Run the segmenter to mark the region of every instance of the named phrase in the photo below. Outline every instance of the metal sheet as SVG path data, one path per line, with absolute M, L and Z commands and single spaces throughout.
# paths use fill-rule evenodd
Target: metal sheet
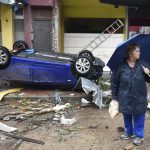
M 93 102 L 100 108 L 104 106 L 103 104 L 102 91 L 98 85 L 91 81 L 85 78 L 82 77 L 80 78 L 81 82 L 82 88 L 85 92 L 86 94 L 90 94 L 88 93 L 92 92 Z

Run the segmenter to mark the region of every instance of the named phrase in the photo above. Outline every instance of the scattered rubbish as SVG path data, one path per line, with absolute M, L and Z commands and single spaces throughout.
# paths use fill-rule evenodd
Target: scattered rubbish
M 78 82 L 79 85 L 81 81 L 82 90 L 83 89 L 86 94 L 92 93 L 93 101 L 96 105 L 100 108 L 104 106 L 102 98 L 102 92 L 99 86 L 90 80 L 89 80 L 85 78 L 81 77 Z M 77 84 L 76 87 L 78 86 Z
M 69 108 L 71 106 L 70 103 L 66 103 L 65 105 L 57 105 L 51 109 L 54 111 L 56 111 L 56 112 L 66 108 Z
M 17 128 L 11 127 L 4 124 L 0 122 L 0 130 L 2 131 L 9 132 L 13 132 L 17 130 Z
M 71 119 L 66 119 L 64 115 L 63 114 L 61 118 L 60 121 L 61 119 L 61 124 L 71 126 L 72 125 L 77 121 L 75 117 Z
M 56 105 L 57 104 L 61 104 L 61 100 L 60 96 L 59 91 L 56 91 L 55 95 L 54 96 L 54 104 Z
M 40 111 L 45 108 L 41 107 L 37 107 L 39 108 L 23 108 L 23 110 L 28 111 Z
M 54 114 L 55 119 L 56 118 L 60 118 L 60 115 L 56 114 Z
M 19 146 L 23 141 L 24 140 L 20 139 L 12 146 L 12 149 L 16 149 L 18 146 L 19 148 Z
M 23 112 L 10 112 L 8 113 L 4 114 L 6 115 L 0 116 L 1 121 L 2 120 L 3 120 L 7 121 L 13 118 L 14 118 L 14 116 L 20 115 L 25 113 Z
M 76 94 L 73 93 L 69 95 L 73 96 Z
M 111 96 L 111 91 L 104 91 L 103 93 L 103 97 L 107 97 Z
M 119 113 L 119 105 L 118 101 L 114 100 L 112 100 L 109 105 L 109 110 L 108 110 L 110 115 L 112 119 L 118 115 Z
M 4 96 L 11 93 L 18 92 L 23 89 L 21 88 L 16 88 L 7 90 L 3 91 L 0 91 L 0 102 L 2 100 Z
M 14 115 L 8 115 L 4 117 L 3 120 L 5 121 L 9 121 L 11 119 L 15 119 L 17 117 Z
M 30 110 L 28 111 L 12 112 L 6 113 L 5 115 L 1 116 L 0 115 L 0 120 L 2 120 L 7 121 L 11 119 L 18 120 L 22 120 L 33 117 L 37 115 L 40 115 L 52 112 L 58 112 L 65 109 L 69 108 L 71 106 L 70 103 L 66 103 L 65 105 L 56 105 L 55 107 L 43 108 L 37 109 L 39 108 L 34 108 L 26 109 L 22 108 L 22 110 Z M 56 118 L 58 117 L 53 117 Z
M 86 107 L 84 106 L 88 106 L 90 102 L 83 98 L 81 100 L 81 106 Z
M 59 121 L 59 119 L 57 118 L 53 118 L 54 121 Z
M 93 129 L 97 128 L 100 124 L 93 124 L 88 127 L 92 129 Z
M 45 108 L 36 113 L 34 113 L 34 114 L 37 114 L 40 115 L 41 114 L 49 113 L 49 112 L 55 111 L 52 108 Z M 33 114 L 33 113 L 32 113 Z
M 21 96 L 25 94 L 26 93 L 20 93 L 19 95 Z
M 122 127 L 118 127 L 117 130 L 119 132 L 124 132 L 126 130 Z
M 107 81 L 103 82 L 105 81 L 101 81 L 101 84 L 105 85 L 110 86 L 110 82 Z
M 131 150 L 135 147 L 134 146 L 131 142 L 130 144 L 127 144 L 124 148 L 124 150 Z
M 2 140 L 2 141 L 6 140 L 6 136 L 2 135 L 0 135 L 0 140 Z

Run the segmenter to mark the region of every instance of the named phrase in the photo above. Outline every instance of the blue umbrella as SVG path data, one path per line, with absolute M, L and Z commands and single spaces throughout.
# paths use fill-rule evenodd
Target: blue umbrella
M 118 67 L 125 59 L 126 58 L 127 58 L 126 54 L 126 50 L 128 46 L 129 45 L 133 43 L 136 43 L 140 45 L 141 49 L 141 53 L 140 60 L 142 60 L 146 62 L 150 65 L 150 35 L 140 34 L 138 34 L 129 39 L 125 42 L 118 46 L 108 62 L 107 65 L 111 70 L 112 71 L 113 71 L 118 68 Z

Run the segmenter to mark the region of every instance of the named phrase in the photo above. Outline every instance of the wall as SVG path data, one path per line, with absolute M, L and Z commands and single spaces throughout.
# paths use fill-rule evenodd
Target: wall
M 32 40 L 33 40 L 33 36 L 32 21 L 32 7 L 37 8 L 41 8 L 39 9 L 44 10 L 45 6 L 47 9 L 47 7 L 51 9 L 52 6 L 53 8 L 54 2 L 53 4 L 53 0 L 29 0 L 29 5 L 26 7 L 24 7 L 24 32 L 25 30 L 24 34 L 24 38 L 27 43 L 28 43 L 29 47 L 33 47 Z
M 2 36 L 2 45 L 8 48 L 8 49 L 12 49 L 13 44 L 14 40 L 14 24 L 13 11 L 11 6 L 5 5 L 1 5 L 1 20 Z
M 65 51 L 67 53 L 71 53 L 76 54 L 82 50 L 88 43 L 98 36 L 100 35 L 98 34 L 89 34 L 73 33 L 65 33 L 65 43 L 64 41 Z M 94 50 L 92 52 L 94 56 L 98 57 L 104 61 L 106 63 L 107 63 L 113 53 L 115 49 L 118 45 L 118 43 L 122 43 L 124 41 L 124 37 L 123 34 L 114 34 L 103 43 Z M 109 71 L 108 67 L 105 67 L 104 69 L 105 71 Z
M 64 18 L 67 17 L 74 17 L 95 18 L 114 18 L 116 17 L 121 18 L 125 18 L 126 16 L 126 8 L 124 7 L 115 8 L 113 5 L 103 4 L 98 1 L 100 0 L 63 0 L 63 14 Z
M 99 0 L 63 0 L 62 25 L 62 29 L 64 29 L 64 22 L 65 18 L 120 18 L 124 19 L 125 23 L 124 32 L 123 34 L 115 34 L 101 45 L 96 49 L 93 52 L 94 55 L 100 58 L 107 63 L 108 60 L 114 51 L 117 45 L 122 42 L 126 39 L 126 25 L 127 11 L 126 7 L 122 7 L 116 8 L 112 5 L 104 4 L 99 2 Z M 62 38 L 64 41 L 64 52 L 71 53 L 77 53 L 82 50 L 83 47 L 85 46 L 92 40 L 97 36 L 100 34 L 89 34 L 83 33 L 85 34 L 77 33 L 65 33 L 65 31 L 63 35 L 62 33 Z M 107 67 L 104 69 L 108 71 L 109 70 Z
M 32 6 L 47 6 L 45 7 L 49 6 L 53 6 L 53 0 L 29 0 L 29 4 Z

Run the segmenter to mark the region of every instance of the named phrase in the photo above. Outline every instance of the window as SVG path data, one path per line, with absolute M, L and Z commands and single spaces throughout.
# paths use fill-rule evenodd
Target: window
M 67 18 L 65 21 L 65 32 L 68 33 L 100 33 L 113 23 L 116 19 L 115 17 L 114 19 L 108 18 Z M 120 29 L 115 33 L 123 33 L 123 28 L 122 28 Z
M 14 36 L 15 41 L 20 40 L 24 40 L 24 20 L 23 9 L 24 8 L 20 9 L 16 12 L 15 12 L 14 16 L 15 15 L 14 19 L 15 17 L 14 24 L 14 28 L 15 36 L 14 34 L 15 38 Z
M 20 8 L 19 10 L 14 13 L 15 17 L 15 19 L 20 19 L 18 18 L 22 19 L 21 18 L 23 19 L 24 18 L 23 13 L 23 8 Z

